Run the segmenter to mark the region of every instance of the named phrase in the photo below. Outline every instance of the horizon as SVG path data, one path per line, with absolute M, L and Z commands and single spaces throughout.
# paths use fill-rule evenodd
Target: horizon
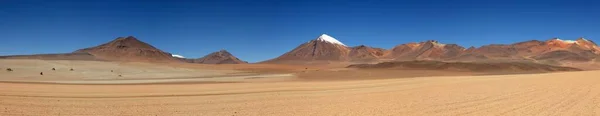
M 502 44 L 498 44 L 492 43 L 479 46 L 465 46 L 458 44 L 456 45 L 458 45 L 466 49 L 470 47 L 479 48 L 483 46 L 492 45 L 508 45 L 517 43 L 521 42 L 532 41 L 541 41 L 543 42 L 555 39 L 566 42 L 570 43 L 573 42 L 578 39 L 583 39 L 595 43 L 595 41 L 591 40 L 587 39 L 589 38 L 580 37 L 576 39 L 564 39 L 556 37 L 551 38 L 543 40 L 538 40 L 538 39 L 519 41 L 510 43 Z M 368 46 L 368 47 L 385 49 L 386 50 L 390 50 L 394 48 L 395 46 L 394 46 L 390 48 L 384 48 L 380 47 L 361 44 L 358 45 L 348 46 L 334 37 L 326 34 L 322 34 L 320 35 L 315 38 L 308 41 L 309 42 L 313 40 L 319 40 L 321 36 L 325 35 L 325 36 L 333 38 L 335 40 L 328 40 L 326 39 L 322 41 L 326 41 L 334 43 L 340 42 L 339 44 L 349 47 Z M 168 51 L 162 51 L 169 53 L 171 53 L 173 57 L 179 58 L 183 58 L 192 59 L 201 58 L 207 55 L 217 52 L 224 51 L 226 51 L 232 53 L 226 49 L 219 49 L 221 50 L 209 52 L 199 57 L 188 57 L 178 54 L 172 53 Z M 115 39 L 102 43 L 100 43 L 96 46 L 104 44 L 118 39 L 121 38 L 133 37 L 137 39 L 142 42 L 144 42 L 144 40 L 136 37 L 132 35 L 130 35 L 126 36 L 116 37 Z M 409 43 L 420 43 L 429 41 L 431 40 L 422 40 L 424 41 L 419 41 L 403 43 L 400 43 L 396 45 L 401 45 Z M 247 61 L 247 62 L 251 63 L 255 63 L 269 60 L 279 57 L 277 56 L 272 58 L 271 58 L 253 62 Z M 10 56 L 27 55 L 31 55 L 29 54 L 10 54 L 8 55 L 0 55 L 1 56 Z M 454 44 L 456 43 L 446 43 L 440 42 L 437 40 L 433 40 L 441 44 Z M 41 53 L 44 54 L 56 54 L 54 53 Z M 298 46 L 302 44 L 307 43 L 305 42 L 303 43 L 299 43 Z M 86 48 L 95 47 L 95 46 L 89 46 L 91 47 L 86 47 Z M 147 43 L 152 46 L 157 47 L 149 43 Z M 240 59 L 244 62 L 246 60 Z M 66 53 L 72 53 L 70 52 L 63 52 Z M 237 57 L 233 52 L 232 54 Z M 285 54 L 286 53 L 282 53 L 281 55 Z M 84 48 L 80 48 L 80 49 L 84 49 Z M 159 49 L 161 48 L 156 48 Z M 77 50 L 72 50 L 75 51 Z
M 595 42 L 599 36 L 600 27 L 599 16 L 594 14 L 600 9 L 594 9 L 596 1 L 474 1 L 469 0 L 452 2 L 440 0 L 422 1 L 337 1 L 333 0 L 319 1 L 249 1 L 245 0 L 229 1 L 180 1 L 172 2 L 156 0 L 143 2 L 139 1 L 77 1 L 65 0 L 49 2 L 38 2 L 10 0 L 0 2 L 0 19 L 6 19 L 0 22 L 0 36 L 4 44 L 0 45 L 0 56 L 34 54 L 65 53 L 106 43 L 118 37 L 133 36 L 166 52 L 183 56 L 187 58 L 198 58 L 223 49 L 228 51 L 240 59 L 249 62 L 258 62 L 276 58 L 303 43 L 317 38 L 321 34 L 327 34 L 351 47 L 360 45 L 388 49 L 400 44 L 433 40 L 446 44 L 456 44 L 467 48 L 471 46 L 479 47 L 491 44 L 509 44 L 531 40 L 545 41 L 554 38 L 565 40 L 573 40 L 582 37 Z

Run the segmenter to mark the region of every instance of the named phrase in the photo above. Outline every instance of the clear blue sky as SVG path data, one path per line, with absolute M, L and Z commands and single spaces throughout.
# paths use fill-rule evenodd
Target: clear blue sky
M 167 0 L 161 1 L 141 0 L 61 0 L 45 1 L 17 0 L 0 0 L 0 55 L 51 53 L 71 52 L 77 49 L 93 46 L 110 41 L 119 36 L 132 35 L 165 51 L 193 58 L 200 57 L 214 51 L 225 49 L 242 59 L 252 62 L 265 60 L 276 57 L 325 32 L 350 46 L 365 45 L 389 49 L 398 44 L 428 40 L 437 40 L 443 43 L 455 43 L 466 47 L 484 45 L 494 43 L 505 44 L 533 39 L 544 40 L 556 37 L 564 39 L 575 39 L 582 36 L 592 40 L 600 40 L 600 2 L 592 0 L 469 0 L 289 0 L 201 0 L 193 1 Z

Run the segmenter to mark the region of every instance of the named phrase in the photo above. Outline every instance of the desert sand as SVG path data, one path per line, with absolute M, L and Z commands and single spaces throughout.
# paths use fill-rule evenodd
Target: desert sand
M 213 67 L 204 65 L 194 65 L 188 68 L 181 65 L 192 65 L 186 63 L 176 63 L 162 64 L 138 62 L 119 62 L 97 61 L 84 61 L 62 60 L 42 60 L 20 59 L 5 59 L 0 61 L 0 66 L 3 70 L 0 74 L 0 82 L 27 82 L 44 83 L 75 84 L 79 83 L 84 84 L 125 84 L 148 83 L 167 83 L 190 82 L 221 82 L 242 81 L 247 78 L 286 77 L 291 77 L 292 75 L 283 73 L 279 74 L 260 74 L 249 71 L 235 70 L 224 68 Z M 11 72 L 4 71 L 4 67 L 15 70 Z
M 227 115 L 254 115 L 258 116 L 269 115 L 426 115 L 594 115 L 600 115 L 600 84 L 599 71 L 585 71 L 532 74 L 490 75 L 482 75 L 466 72 L 449 73 L 445 72 L 417 71 L 412 72 L 426 75 L 411 74 L 410 72 L 383 70 L 372 71 L 337 68 L 265 65 L 196 65 L 176 64 L 162 65 L 143 63 L 125 63 L 86 61 L 0 60 L 1 66 L 12 66 L 14 72 L 0 71 L 0 111 L 0 115 L 159 115 L 204 115 L 208 116 Z M 39 76 L 34 73 L 58 66 L 63 66 L 56 72 Z M 123 77 L 114 76 L 110 71 L 111 67 L 121 67 Z M 184 83 L 190 79 L 210 78 L 221 78 L 228 81 L 210 80 L 198 80 L 194 83 Z M 72 66 L 76 67 L 74 72 L 64 70 Z M 132 83 L 109 83 L 127 81 Z M 172 80 L 164 83 L 158 80 Z M 278 67 L 282 70 L 269 70 Z

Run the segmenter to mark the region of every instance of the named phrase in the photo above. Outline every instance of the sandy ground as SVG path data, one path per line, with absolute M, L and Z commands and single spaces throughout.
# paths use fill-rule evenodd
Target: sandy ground
M 482 76 L 435 77 L 387 79 L 375 80 L 287 82 L 250 83 L 189 84 L 129 85 L 67 85 L 45 84 L 0 83 L 0 115 L 37 115 L 41 114 L 50 115 L 205 115 L 209 116 L 222 115 L 600 115 L 600 78 L 596 77 L 600 71 L 535 74 Z
M 299 76 L 300 80 L 239 82 L 227 83 L 179 83 L 157 84 L 115 84 L 99 85 L 71 84 L 49 84 L 0 82 L 0 116 L 11 115 L 204 115 L 209 116 L 232 115 L 254 115 L 258 116 L 269 115 L 380 115 L 472 115 L 477 116 L 488 115 L 600 115 L 600 77 L 600 71 L 590 71 L 532 74 L 476 76 L 459 76 L 463 73 L 452 73 L 454 76 L 439 76 L 440 72 L 423 72 L 435 77 L 403 78 L 391 78 L 395 77 L 412 76 L 406 72 L 381 71 L 374 75 L 372 71 L 354 71 L 347 69 L 298 69 L 298 67 L 287 67 L 296 70 L 303 70 L 293 74 Z M 230 74 L 238 74 L 240 70 L 216 70 L 210 74 L 216 77 L 224 76 L 230 78 L 236 78 Z M 195 65 L 182 68 L 193 73 L 183 71 L 179 72 L 192 75 L 196 71 L 207 71 L 201 67 L 212 67 L 209 65 Z M 139 71 L 139 66 L 150 68 L 161 68 L 152 64 L 126 64 Z M 263 65 L 243 65 L 238 67 L 246 68 L 260 67 L 256 70 L 264 70 L 273 66 Z M 160 80 L 159 76 L 148 78 L 141 76 L 131 80 Z M 58 79 L 62 82 L 73 81 L 90 81 L 85 79 Z M 371 79 L 352 79 L 370 75 Z M 327 81 L 314 79 L 319 77 L 332 79 Z M 99 81 L 115 81 L 113 78 Z M 0 78 L 11 78 L 1 74 Z M 196 79 L 194 78 L 173 78 L 177 79 Z M 155 70 L 147 69 L 148 74 Z M 180 71 L 177 66 L 173 72 Z M 100 63 L 95 66 L 108 64 Z M 347 76 L 351 79 L 342 79 Z M 159 70 L 169 69 L 164 67 Z
M 237 82 L 246 81 L 249 79 L 280 78 L 286 77 L 288 78 L 295 76 L 291 74 L 285 73 L 266 74 L 240 70 L 220 68 L 212 68 L 216 66 L 201 65 L 189 67 L 181 66 L 183 64 L 174 64 L 170 65 L 135 62 L 116 62 L 94 61 L 79 61 L 57 60 L 39 60 L 17 59 L 0 60 L 0 68 L 3 68 L 0 72 L 0 82 L 25 82 L 48 83 L 77 84 L 77 83 L 86 84 L 124 84 L 147 83 L 166 83 L 189 82 Z M 6 67 L 15 70 L 11 72 L 5 71 Z M 74 69 L 72 72 L 70 69 Z

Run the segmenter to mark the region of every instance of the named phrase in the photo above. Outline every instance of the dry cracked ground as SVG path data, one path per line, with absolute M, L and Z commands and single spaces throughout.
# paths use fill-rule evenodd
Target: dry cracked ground
M 70 84 L 49 84 L 4 82 L 0 83 L 0 115 L 4 116 L 9 115 L 204 115 L 209 116 L 230 115 L 254 115 L 258 116 L 271 115 L 279 116 L 284 115 L 413 115 L 417 116 L 428 115 L 539 115 L 543 116 L 552 115 L 600 115 L 600 71 L 569 72 L 534 74 L 477 76 L 445 76 L 364 80 L 326 81 L 286 81 L 264 82 L 228 83 L 191 83 L 96 85 Z

